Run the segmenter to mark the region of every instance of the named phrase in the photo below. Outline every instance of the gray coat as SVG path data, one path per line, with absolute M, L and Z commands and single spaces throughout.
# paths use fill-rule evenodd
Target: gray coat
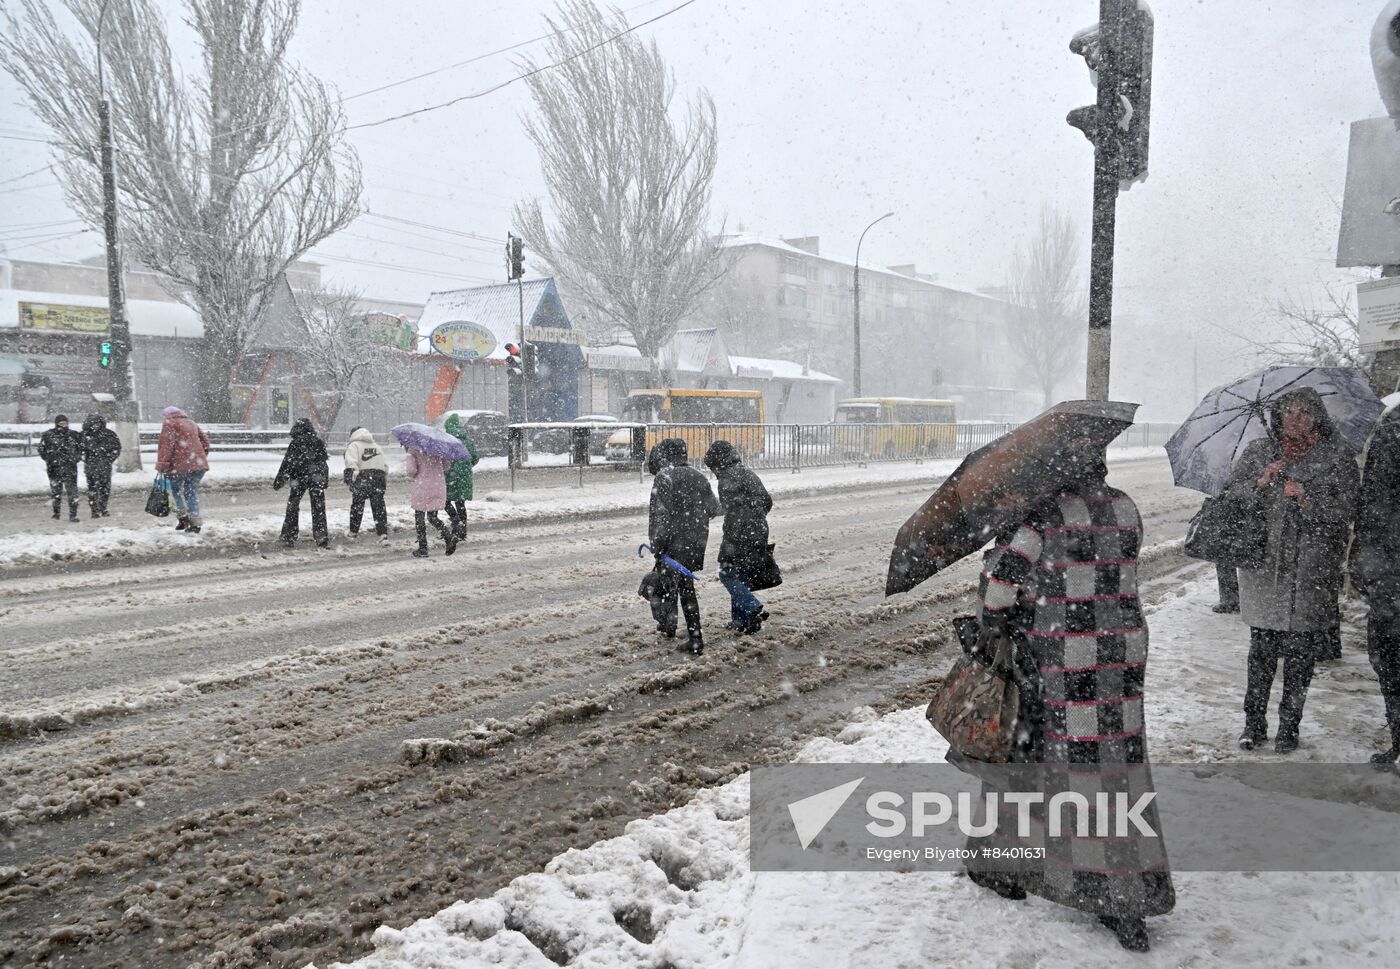
M 1334 435 L 1321 439 L 1298 465 L 1287 467 L 1263 490 L 1255 484 L 1267 466 L 1282 457 L 1281 446 L 1271 437 L 1249 444 L 1233 469 L 1227 490 L 1258 497 L 1268 536 L 1264 564 L 1259 570 L 1239 570 L 1241 617 L 1250 627 L 1290 632 L 1315 632 L 1329 629 L 1339 624 L 1339 596 L 1342 584 L 1348 529 L 1356 504 L 1360 480 L 1355 454 Z M 1283 493 L 1286 478 L 1304 485 L 1306 499 L 1302 507 Z

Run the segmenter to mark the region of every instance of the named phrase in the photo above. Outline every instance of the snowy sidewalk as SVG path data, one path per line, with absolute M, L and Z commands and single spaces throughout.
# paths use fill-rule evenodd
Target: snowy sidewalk
M 191 548 L 234 550 L 275 543 L 282 523 L 285 492 L 271 492 L 275 512 L 227 517 L 207 516 L 201 535 L 189 536 L 173 531 L 173 518 L 157 519 L 140 514 L 122 516 L 130 524 L 93 526 L 85 517 L 80 525 L 41 519 L 32 524 L 10 519 L 9 527 L 26 529 L 0 535 L 0 570 L 54 563 L 96 562 L 115 559 L 188 553 Z M 478 489 L 477 499 L 468 505 L 468 516 L 474 526 L 554 521 L 564 517 L 593 517 L 640 513 L 646 510 L 652 481 L 625 474 L 617 480 L 591 483 L 584 489 L 572 485 L 511 491 Z M 765 470 L 760 473 L 774 499 L 844 490 L 923 483 L 933 487 L 957 467 L 959 458 L 921 463 L 908 462 L 809 469 L 796 474 L 786 470 Z M 397 492 L 390 492 L 389 523 L 392 530 L 412 535 L 413 513 L 403 505 L 407 490 L 400 476 Z M 342 544 L 348 503 L 344 489 L 327 493 L 332 545 Z M 1129 448 L 1110 452 L 1110 463 L 1143 460 L 1165 460 L 1159 448 Z M 303 541 L 310 541 L 309 502 L 303 502 L 301 522 Z M 273 461 L 258 472 L 270 483 L 278 465 Z M 338 458 L 331 465 L 332 489 L 337 488 Z M 365 534 L 372 533 L 372 522 L 366 508 Z M 16 501 L 0 497 L 0 503 Z
M 518 878 L 490 898 L 455 904 L 402 930 L 381 927 L 375 934 L 376 953 L 352 964 L 357 969 L 547 968 L 560 964 L 597 969 L 721 969 L 877 967 L 1154 967 L 1392 967 L 1400 948 L 1400 873 L 1176 873 L 1177 907 L 1171 914 L 1148 921 L 1154 950 L 1144 955 L 1126 953 L 1091 916 L 1035 899 L 1008 903 L 953 873 L 752 873 L 748 867 L 748 781 L 747 774 L 663 815 L 633 821 L 623 835 L 556 858 L 543 871 Z M 1152 637 L 1147 706 L 1150 751 L 1157 762 L 1208 762 L 1282 759 L 1271 753 L 1244 754 L 1236 749 L 1248 633 L 1237 617 L 1215 616 L 1214 571 L 1197 565 L 1184 587 L 1158 586 L 1166 594 L 1148 611 Z M 1310 693 L 1297 760 L 1358 762 L 1378 746 L 1384 734 L 1381 705 L 1352 610 L 1349 614 L 1342 661 L 1320 665 Z M 809 742 L 797 759 L 810 762 L 940 762 L 946 748 L 917 707 L 881 717 L 861 709 L 836 737 Z

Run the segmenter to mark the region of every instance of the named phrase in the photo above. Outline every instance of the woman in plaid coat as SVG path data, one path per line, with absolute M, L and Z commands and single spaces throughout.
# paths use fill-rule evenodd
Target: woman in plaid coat
M 1129 793 L 1130 800 L 1151 789 L 1142 704 L 1149 637 L 1138 597 L 1136 568 L 1142 537 L 1141 519 L 1133 499 L 1108 485 L 1101 452 L 1070 472 L 1070 483 L 1034 510 L 1013 532 L 1002 535 L 984 561 L 979 608 L 983 627 L 1010 632 L 1018 650 L 1017 668 L 1030 674 L 1039 695 L 1022 699 L 1022 719 L 1032 710 L 1033 722 L 1019 724 L 1015 760 L 1046 765 L 1046 799 L 1075 779 L 1074 789 Z M 1025 844 L 1044 851 L 1034 868 L 1008 873 L 968 871 L 975 882 L 1010 898 L 1023 898 L 1027 891 L 1097 915 L 1129 950 L 1149 948 L 1144 919 L 1173 909 L 1174 891 L 1161 837 L 1075 837 L 1073 824 L 1063 828 L 1070 834 L 1050 838 L 1043 824 L 1033 825 Z M 1160 832 L 1152 806 L 1142 815 Z

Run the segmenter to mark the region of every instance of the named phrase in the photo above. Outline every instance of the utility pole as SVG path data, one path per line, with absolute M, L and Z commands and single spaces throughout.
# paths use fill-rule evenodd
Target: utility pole
M 862 397 L 862 373 L 860 319 L 860 251 L 865 234 L 877 223 L 893 216 L 894 212 L 887 212 L 870 223 L 860 234 L 856 251 L 853 284 L 853 336 L 854 340 L 853 355 L 853 397 Z
M 529 422 L 528 403 L 528 375 L 525 371 L 523 365 L 524 356 L 526 352 L 524 300 L 523 295 L 523 269 L 524 259 L 522 238 L 508 232 L 506 248 L 507 281 L 516 281 L 518 285 L 519 313 L 519 347 L 522 364 L 519 380 L 521 422 Z M 516 415 L 512 412 L 511 419 L 515 420 Z
M 1153 21 L 1150 12 L 1136 0 L 1100 0 L 1100 22 L 1072 37 L 1070 51 L 1084 56 L 1097 87 L 1095 105 L 1071 110 L 1066 121 L 1083 132 L 1094 146 L 1095 158 L 1091 242 L 1086 394 L 1089 399 L 1106 400 L 1109 396 L 1116 202 L 1120 186 L 1146 177 Z
M 97 55 L 98 109 L 103 200 L 103 224 L 106 249 L 111 357 L 109 372 L 110 389 L 115 405 L 115 430 L 121 442 L 122 448 L 117 467 L 120 472 L 141 470 L 137 407 L 134 398 L 134 377 L 131 364 L 131 335 L 125 307 L 124 279 L 121 260 L 117 206 L 114 154 L 109 105 L 106 97 L 102 42 L 105 19 L 111 0 L 104 0 L 100 10 L 96 40 Z

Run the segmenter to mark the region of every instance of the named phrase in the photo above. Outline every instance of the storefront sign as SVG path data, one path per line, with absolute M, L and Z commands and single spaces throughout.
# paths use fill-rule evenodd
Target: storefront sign
M 533 342 L 566 344 L 581 346 L 583 342 L 581 334 L 575 330 L 559 327 L 525 326 L 525 340 Z
M 99 366 L 101 337 L 97 334 L 63 333 L 44 333 L 12 328 L 0 328 L 0 422 L 46 422 L 59 412 L 80 417 L 92 409 L 91 392 L 108 390 L 109 372 Z
M 483 359 L 491 355 L 498 347 L 495 334 L 482 325 L 467 321 L 451 321 L 438 325 L 432 332 L 430 338 L 431 349 L 437 353 L 461 360 Z
M 31 330 L 63 331 L 81 333 L 97 333 L 107 331 L 111 325 L 108 308 L 19 301 L 19 323 L 21 328 Z
M 391 314 L 374 312 L 366 314 L 363 319 L 369 330 L 370 340 L 401 350 L 411 351 L 415 348 L 418 337 L 416 325 L 399 316 Z

